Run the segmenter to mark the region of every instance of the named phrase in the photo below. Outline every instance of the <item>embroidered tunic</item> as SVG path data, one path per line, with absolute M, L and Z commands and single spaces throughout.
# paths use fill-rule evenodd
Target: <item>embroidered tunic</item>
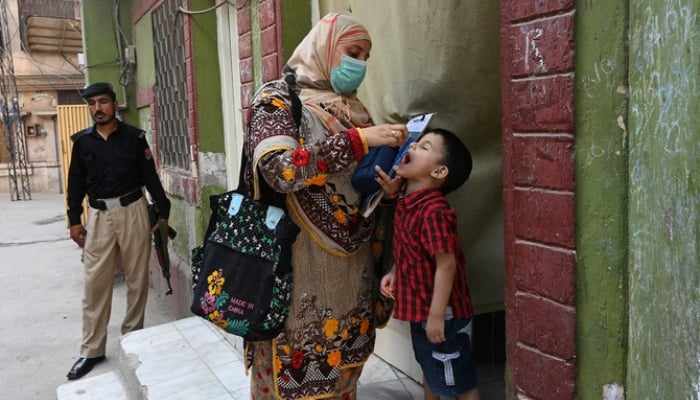
M 343 393 L 353 393 L 363 365 L 373 350 L 376 325 L 386 323 L 391 310 L 374 301 L 372 288 L 374 261 L 370 240 L 374 222 L 359 215 L 360 195 L 351 187 L 350 178 L 359 156 L 353 152 L 353 131 L 328 132 L 313 112 L 305 106 L 299 135 L 296 131 L 287 87 L 282 81 L 265 84 L 253 101 L 249 136 L 253 162 L 257 167 L 258 177 L 248 171 L 248 185 L 260 190 L 268 185 L 277 192 L 287 193 L 287 205 L 293 220 L 303 228 L 293 247 L 293 289 L 291 310 L 283 331 L 274 341 L 248 343 L 248 362 L 252 369 L 252 391 L 254 399 L 299 399 L 336 398 Z M 377 321 L 379 314 L 384 320 Z

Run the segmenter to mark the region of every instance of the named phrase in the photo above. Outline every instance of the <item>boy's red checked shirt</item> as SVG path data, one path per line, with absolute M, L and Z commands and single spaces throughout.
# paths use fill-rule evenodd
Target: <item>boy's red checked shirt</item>
M 452 309 L 454 318 L 470 318 L 473 314 L 469 291 L 464 272 L 466 261 L 462 251 L 457 232 L 457 213 L 449 204 L 445 196 L 435 189 L 425 189 L 410 194 L 398 200 L 394 217 L 393 252 L 395 264 L 395 299 L 394 318 L 412 322 L 427 321 L 432 299 L 436 267 L 435 258 L 436 253 L 451 253 L 455 255 L 457 266 L 453 286 L 448 304 Z

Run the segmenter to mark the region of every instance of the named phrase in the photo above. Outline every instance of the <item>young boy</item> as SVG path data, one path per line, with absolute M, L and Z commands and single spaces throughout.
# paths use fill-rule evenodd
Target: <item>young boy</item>
M 449 396 L 464 400 L 476 400 L 480 398 L 477 386 L 475 370 L 471 360 L 472 305 L 464 271 L 466 261 L 462 252 L 457 232 L 457 215 L 444 196 L 460 187 L 468 178 L 472 168 L 472 160 L 469 151 L 456 135 L 444 129 L 430 129 L 412 144 L 402 162 L 394 168 L 397 177 L 393 179 L 379 169 L 377 181 L 388 195 L 396 195 L 401 187 L 405 189 L 398 199 L 394 219 L 393 254 L 395 263 L 391 271 L 382 278 L 381 291 L 385 295 L 396 299 L 393 317 L 411 322 L 411 335 L 415 356 L 422 369 L 425 399 L 437 399 L 441 396 Z

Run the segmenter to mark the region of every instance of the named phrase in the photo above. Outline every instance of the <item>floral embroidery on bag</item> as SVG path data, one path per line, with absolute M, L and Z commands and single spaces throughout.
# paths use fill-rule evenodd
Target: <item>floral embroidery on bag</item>
M 283 211 L 272 206 L 261 207 L 254 200 L 232 192 L 218 197 L 212 205 L 212 211 L 220 216 L 215 228 L 209 237 L 207 246 L 218 246 L 232 250 L 236 253 L 250 256 L 268 261 L 266 266 L 258 271 L 265 271 L 265 268 L 272 268 L 271 280 L 268 293 L 262 303 L 251 302 L 250 297 L 240 297 L 241 282 L 238 278 L 226 279 L 224 270 L 229 272 L 230 264 L 213 266 L 202 284 L 202 291 L 197 293 L 199 306 L 192 306 L 202 310 L 197 313 L 228 332 L 240 336 L 260 335 L 262 331 L 270 332 L 280 329 L 289 312 L 292 287 L 292 272 L 280 269 L 283 250 L 283 237 L 278 229 L 283 226 L 288 226 L 286 232 L 290 232 L 288 227 L 291 222 L 286 216 L 277 221 L 276 229 L 269 228 L 266 222 L 271 208 Z M 234 198 L 241 200 L 234 202 Z
M 202 309 L 206 314 L 210 321 L 226 331 L 236 334 L 244 335 L 248 332 L 249 326 L 248 322 L 243 320 L 234 320 L 226 317 L 218 310 L 224 309 L 225 304 L 229 302 L 230 296 L 226 291 L 223 291 L 223 286 L 226 280 L 223 276 L 223 269 L 213 270 L 207 278 L 208 286 L 208 292 L 204 293 L 204 296 L 200 298 L 200 304 Z

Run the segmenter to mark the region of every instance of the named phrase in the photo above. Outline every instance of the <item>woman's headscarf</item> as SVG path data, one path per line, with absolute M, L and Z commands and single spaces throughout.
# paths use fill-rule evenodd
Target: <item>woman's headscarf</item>
M 331 62 L 336 51 L 338 44 L 362 40 L 371 41 L 368 31 L 360 24 L 348 16 L 337 13 L 331 13 L 322 18 L 310 31 L 296 48 L 285 67 L 285 73 L 295 73 L 297 89 L 301 89 L 300 96 L 302 102 L 310 106 L 327 128 L 333 133 L 343 131 L 351 127 L 364 127 L 371 124 L 371 118 L 366 108 L 357 98 L 355 93 L 345 95 L 341 95 L 334 92 L 330 84 Z

